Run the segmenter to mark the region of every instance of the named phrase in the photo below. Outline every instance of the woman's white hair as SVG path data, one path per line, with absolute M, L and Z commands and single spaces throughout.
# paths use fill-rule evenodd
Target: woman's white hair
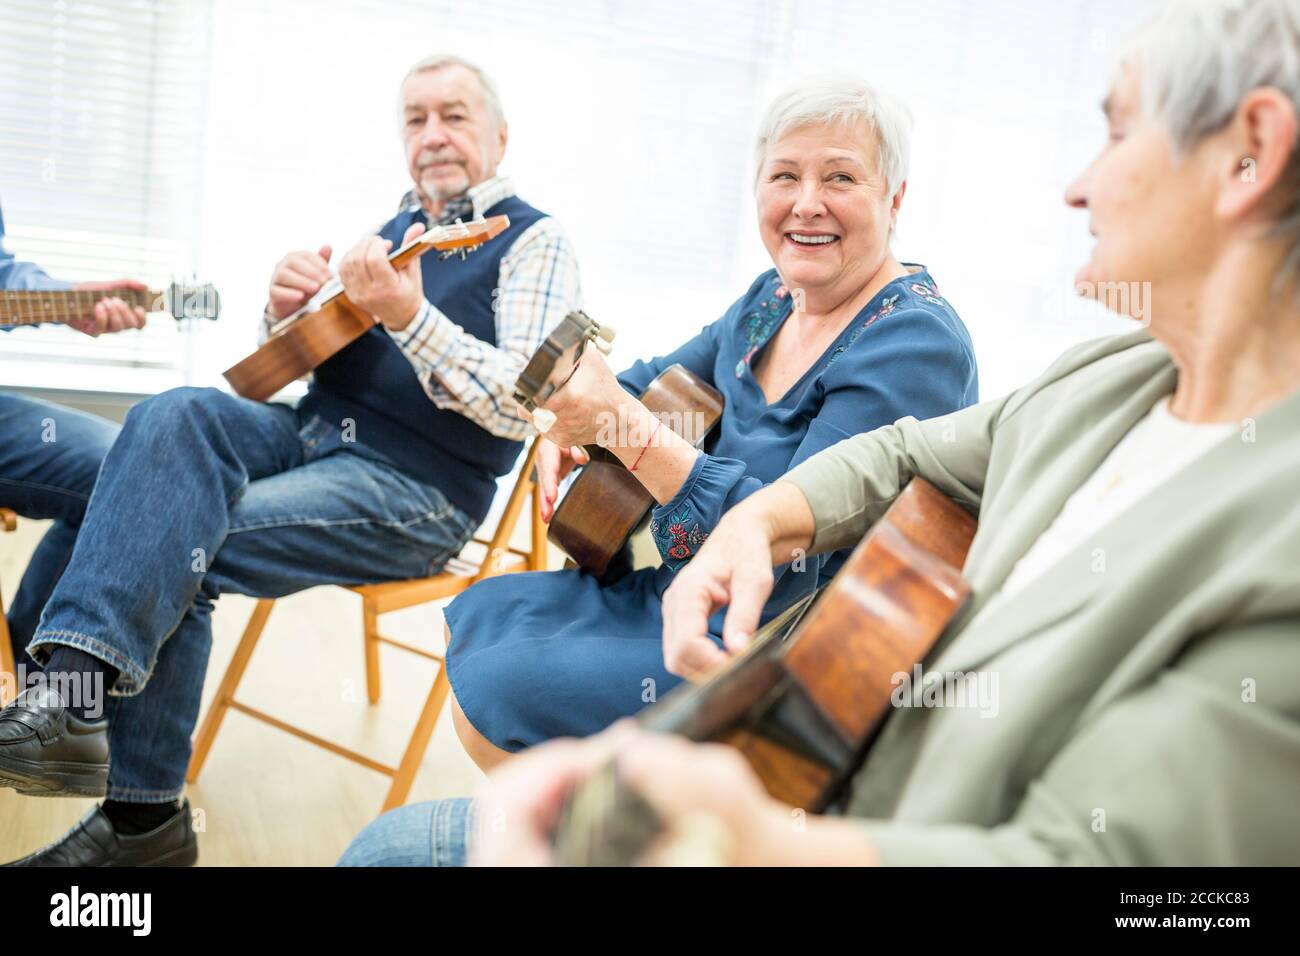
M 879 170 L 885 177 L 890 196 L 894 195 L 907 177 L 910 163 L 912 116 L 906 106 L 894 96 L 876 89 L 860 79 L 848 76 L 823 76 L 806 81 L 779 94 L 769 107 L 760 127 L 756 144 L 756 166 L 761 169 L 767 148 L 793 130 L 804 127 L 836 125 L 848 128 L 863 123 L 875 132 L 879 147 Z
M 419 61 L 410 68 L 403 81 L 417 74 L 452 66 L 461 66 L 475 75 L 480 84 L 485 103 L 498 128 L 504 123 L 505 118 L 501 100 L 495 84 L 488 74 L 479 66 L 461 57 L 451 54 L 434 54 Z
M 1143 113 L 1166 129 L 1176 150 L 1184 155 L 1230 122 L 1243 98 L 1256 87 L 1274 87 L 1287 96 L 1300 115 L 1300 0 L 1173 0 L 1124 47 L 1114 64 L 1113 76 L 1127 67 L 1134 70 Z M 1293 150 L 1281 188 L 1288 190 L 1286 204 L 1274 227 L 1274 234 L 1292 243 L 1279 279 L 1285 282 L 1300 275 L 1300 150 Z

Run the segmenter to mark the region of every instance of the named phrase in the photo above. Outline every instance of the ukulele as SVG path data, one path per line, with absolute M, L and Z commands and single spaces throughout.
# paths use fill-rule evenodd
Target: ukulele
M 13 326 L 68 322 L 89 317 L 98 300 L 117 297 L 132 307 L 139 307 L 150 313 L 167 313 L 177 319 L 218 319 L 220 311 L 220 297 L 212 285 L 192 286 L 173 282 L 166 290 L 115 289 L 111 290 L 29 290 L 0 292 L 0 325 Z
M 646 730 L 683 735 L 691 740 L 724 742 L 740 750 L 773 798 L 814 813 L 824 809 L 860 762 L 890 706 L 899 673 L 910 675 L 962 608 L 970 590 L 960 571 L 977 526 L 973 517 L 924 480 L 914 478 L 862 540 L 837 575 L 820 593 L 797 602 L 758 631 L 749 647 L 702 684 L 682 684 L 636 718 Z M 626 865 L 637 861 L 664 829 L 646 800 L 619 782 L 612 764 L 579 785 L 566 801 L 554 839 L 556 862 L 572 865 Z
M 275 323 L 267 339 L 255 352 L 222 373 L 238 395 L 257 401 L 266 401 L 283 387 L 307 374 L 372 328 L 377 320 L 353 305 L 346 295 L 339 280 L 335 277 L 301 308 Z M 439 250 L 444 258 L 458 254 L 462 258 L 509 227 L 509 217 L 502 215 L 482 220 L 434 227 L 387 256 L 394 269 L 401 269 L 411 260 L 433 250 Z
M 559 503 L 549 525 L 548 539 L 562 549 L 578 568 L 601 577 L 655 503 L 654 498 L 616 456 L 595 444 L 585 448 L 590 458 Z M 571 312 L 547 338 L 516 381 L 514 399 L 532 414 L 534 425 L 544 435 L 555 419 L 542 405 L 565 384 L 574 373 L 588 341 L 607 352 L 614 335 L 612 328 L 599 325 L 582 312 Z M 682 365 L 672 365 L 657 376 L 640 395 L 641 402 L 666 425 L 698 448 L 722 417 L 723 395 Z

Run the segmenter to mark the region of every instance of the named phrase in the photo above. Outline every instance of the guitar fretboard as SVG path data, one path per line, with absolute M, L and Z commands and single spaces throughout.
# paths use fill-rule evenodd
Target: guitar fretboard
M 105 298 L 116 297 L 131 305 L 154 311 L 164 307 L 166 294 L 153 290 L 116 289 L 110 290 L 0 291 L 0 325 L 28 325 L 49 322 L 62 323 L 91 316 L 95 303 Z

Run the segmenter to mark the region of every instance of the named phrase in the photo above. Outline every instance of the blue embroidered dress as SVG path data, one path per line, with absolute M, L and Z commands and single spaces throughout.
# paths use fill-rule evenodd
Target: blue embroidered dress
M 636 396 L 665 368 L 679 362 L 713 385 L 726 398 L 722 419 L 674 500 L 653 509 L 651 529 L 664 563 L 659 567 L 636 570 L 609 584 L 579 570 L 516 574 L 485 580 L 466 591 L 445 610 L 451 636 L 446 668 L 458 702 L 475 729 L 499 748 L 514 752 L 557 736 L 586 736 L 642 708 L 680 682 L 663 665 L 660 596 L 728 509 L 819 451 L 847 437 L 911 416 L 922 419 L 949 413 L 978 401 L 976 364 L 969 334 L 922 266 L 886 285 L 784 396 L 769 405 L 750 368 L 791 311 L 791 298 L 773 269 L 760 276 L 724 316 L 671 354 L 631 366 L 618 381 Z M 778 567 L 776 585 L 763 613 L 766 620 L 836 572 L 848 552 L 806 558 L 802 570 Z M 710 621 L 715 640 L 721 631 L 721 611 Z

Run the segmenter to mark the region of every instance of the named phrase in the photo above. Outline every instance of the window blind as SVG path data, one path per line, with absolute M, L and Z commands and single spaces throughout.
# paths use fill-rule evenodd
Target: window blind
M 71 282 L 136 277 L 159 289 L 175 278 L 186 278 L 195 266 L 196 198 L 208 48 L 205 34 L 208 3 L 164 0 L 7 0 L 0 8 L 0 205 L 4 210 L 7 249 L 19 258 L 35 262 L 55 277 Z M 149 392 L 185 381 L 188 351 L 183 336 L 172 320 L 155 315 L 144 330 L 91 339 L 72 330 L 56 326 L 15 330 L 0 336 L 0 384 Z

